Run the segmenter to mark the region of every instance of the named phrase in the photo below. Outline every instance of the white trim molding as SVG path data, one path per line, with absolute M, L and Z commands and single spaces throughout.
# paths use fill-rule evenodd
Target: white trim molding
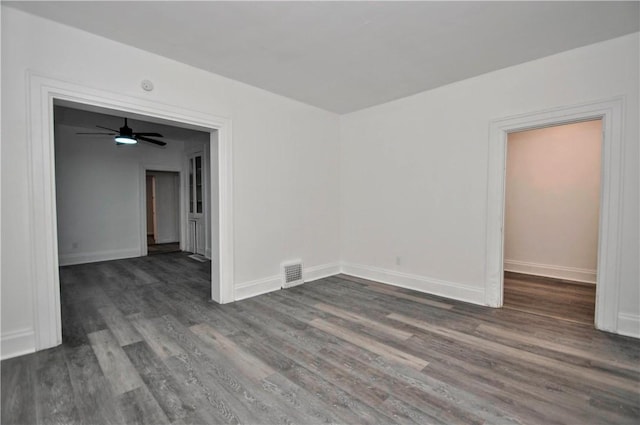
M 597 276 L 596 270 L 571 267 L 536 263 L 508 259 L 504 259 L 504 270 L 507 271 L 566 280 L 595 284 Z
M 59 266 L 65 266 L 89 263 L 114 260 L 121 259 L 139 257 L 140 255 L 140 251 L 138 247 L 127 249 L 110 250 L 85 253 L 77 253 L 59 254 Z
M 489 127 L 488 183 L 487 190 L 485 288 L 485 304 L 492 307 L 501 307 L 503 303 L 504 239 L 504 224 L 506 153 L 508 133 L 601 118 L 603 131 L 600 207 L 595 324 L 598 329 L 614 332 L 618 331 L 618 308 L 621 242 L 622 182 L 624 168 L 623 153 L 623 114 L 625 101 L 624 96 L 572 106 L 566 106 L 509 117 L 492 121 Z
M 309 267 L 304 269 L 304 273 L 303 274 L 305 282 L 310 282 L 332 276 L 336 275 L 341 273 L 341 263 L 337 262 L 328 264 Z
M 483 288 L 443 280 L 434 278 L 385 269 L 363 265 L 347 263 L 342 263 L 342 273 L 383 283 L 395 286 L 462 301 L 480 305 L 484 305 L 484 292 Z
M 60 305 L 59 268 L 55 190 L 54 129 L 53 110 L 54 102 L 82 104 L 90 108 L 110 109 L 184 124 L 190 128 L 217 133 L 220 196 L 219 201 L 219 274 L 212 271 L 211 296 L 214 301 L 224 303 L 233 301 L 234 275 L 232 150 L 231 123 L 230 119 L 188 109 L 184 107 L 159 103 L 123 94 L 97 89 L 28 72 L 26 76 L 28 97 L 27 122 L 28 135 L 26 140 L 28 155 L 28 192 L 30 209 L 28 217 L 28 237 L 30 242 L 31 267 L 29 271 L 34 287 L 34 321 L 35 349 L 40 350 L 60 345 L 62 336 Z
M 234 299 L 238 301 L 282 289 L 282 275 L 275 275 L 247 282 L 237 285 L 234 292 Z M 309 267 L 303 269 L 304 283 L 310 282 L 339 274 L 341 273 L 341 263 L 337 262 L 327 264 Z
M 35 352 L 35 334 L 33 328 L 26 328 L 19 330 L 10 332 L 3 334 L 0 340 L 1 350 L 0 358 L 3 360 Z
M 625 313 L 619 313 L 618 318 L 618 328 L 617 330 L 619 334 L 627 336 L 636 338 L 640 338 L 640 315 L 629 314 Z
M 235 301 L 237 301 L 253 297 L 281 289 L 282 284 L 280 275 L 277 275 L 246 282 L 236 286 L 234 296 Z

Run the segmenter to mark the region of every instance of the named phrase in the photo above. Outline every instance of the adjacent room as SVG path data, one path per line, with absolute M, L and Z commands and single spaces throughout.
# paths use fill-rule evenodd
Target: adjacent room
M 1 2 L 0 288 L 1 422 L 5 424 L 357 424 L 637 424 L 640 420 L 640 2 L 431 2 Z
M 553 126 L 508 134 L 506 173 L 504 262 L 505 271 L 504 307 L 534 314 L 592 325 L 595 317 L 601 175 L 602 121 L 597 120 Z
M 115 111 L 89 112 L 86 105 L 65 103 L 72 106 L 54 106 L 55 165 L 57 233 L 59 265 L 70 265 L 182 251 L 198 254 L 210 259 L 212 245 L 217 245 L 217 240 L 211 240 L 211 207 L 209 187 L 210 160 L 207 155 L 210 149 L 210 133 L 118 116 Z M 122 136 L 123 129 L 138 139 L 135 143 L 121 142 L 114 139 Z M 211 177 L 210 182 L 217 187 L 217 178 Z M 214 187 L 213 195 L 219 191 Z
M 145 177 L 146 193 L 147 239 L 147 255 L 153 255 L 161 253 L 180 251 L 180 217 L 179 213 L 180 201 L 180 173 L 168 171 L 146 171 Z

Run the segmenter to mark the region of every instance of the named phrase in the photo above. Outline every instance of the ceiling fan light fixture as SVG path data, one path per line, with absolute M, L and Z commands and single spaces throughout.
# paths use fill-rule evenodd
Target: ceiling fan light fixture
M 138 142 L 137 141 L 134 137 L 120 134 L 122 135 L 120 135 L 116 136 L 115 139 L 116 143 L 129 144 L 135 144 Z

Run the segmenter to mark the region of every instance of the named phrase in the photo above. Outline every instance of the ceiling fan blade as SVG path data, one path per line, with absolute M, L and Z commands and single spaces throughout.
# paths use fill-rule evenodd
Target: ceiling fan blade
M 101 132 L 103 133 L 97 132 L 78 132 L 77 135 L 114 135 L 117 133 L 107 133 Z
M 113 132 L 119 133 L 119 130 L 114 129 L 101 126 L 97 125 L 96 126 L 96 127 L 112 131 Z
M 166 142 L 156 140 L 152 139 L 142 136 L 137 136 L 136 139 L 140 141 L 144 141 L 150 143 L 160 146 L 165 146 L 166 144 Z
M 162 137 L 164 136 L 158 133 L 150 132 L 152 133 L 139 132 L 141 133 L 136 132 L 132 133 L 136 136 L 149 136 L 158 137 Z

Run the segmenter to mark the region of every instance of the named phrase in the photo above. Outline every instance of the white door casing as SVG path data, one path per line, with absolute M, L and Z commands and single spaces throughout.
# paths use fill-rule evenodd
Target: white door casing
M 495 120 L 490 123 L 489 143 L 487 207 L 486 228 L 485 303 L 492 307 L 501 307 L 503 303 L 503 282 L 504 222 L 507 138 L 508 133 L 595 119 L 601 119 L 603 128 L 600 207 L 597 272 L 595 327 L 599 329 L 613 332 L 617 331 L 619 291 L 622 198 L 623 150 L 622 138 L 624 97 L 616 98 L 534 112 Z
M 58 270 L 57 227 L 55 192 L 54 135 L 53 100 L 65 101 L 159 118 L 186 124 L 210 131 L 212 144 L 218 142 L 219 204 L 219 272 L 216 277 L 212 274 L 211 295 L 213 300 L 222 303 L 233 302 L 233 277 L 234 269 L 233 252 L 232 173 L 232 139 L 230 119 L 188 109 L 188 105 L 181 106 L 162 104 L 114 92 L 91 88 L 29 72 L 27 76 L 28 88 L 28 131 L 26 142 L 29 156 L 28 167 L 28 194 L 31 207 L 28 218 L 32 264 L 30 273 L 33 290 L 35 349 L 40 350 L 59 345 L 62 340 L 59 275 Z

